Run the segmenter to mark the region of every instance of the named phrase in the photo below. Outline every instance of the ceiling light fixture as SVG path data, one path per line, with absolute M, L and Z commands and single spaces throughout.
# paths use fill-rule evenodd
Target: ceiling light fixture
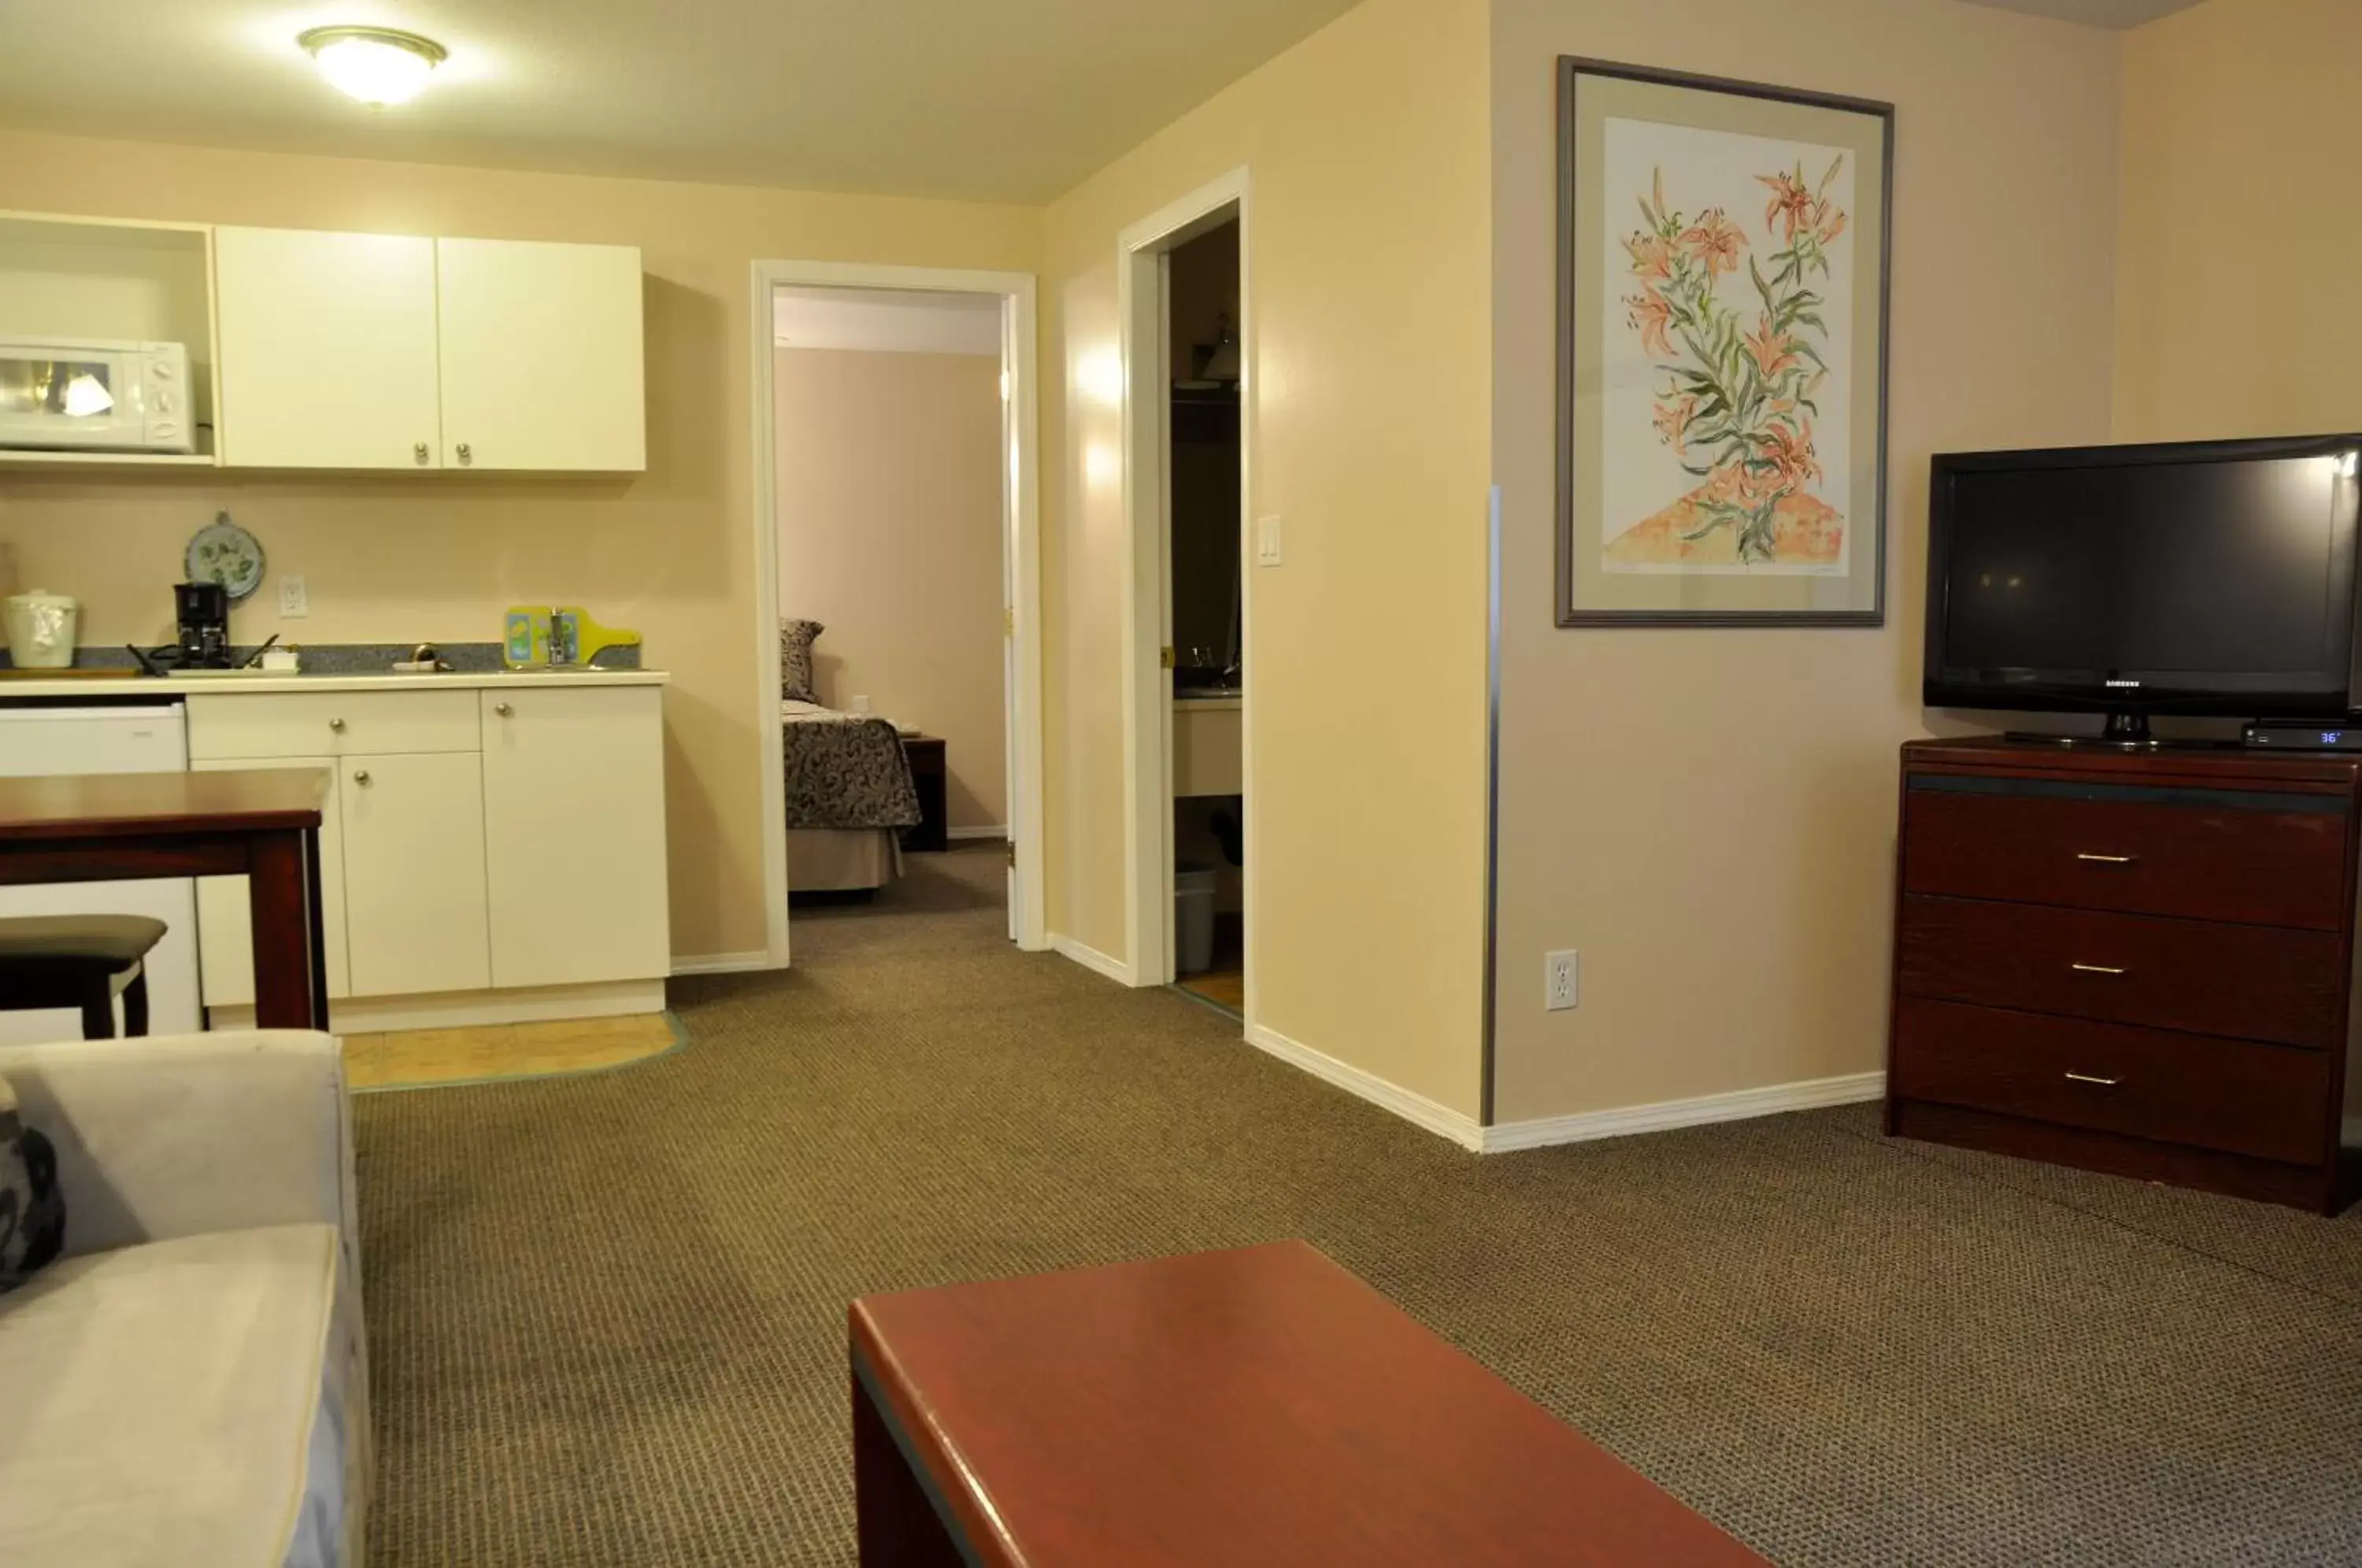
M 361 102 L 376 105 L 405 104 L 422 91 L 435 68 L 447 57 L 445 48 L 431 39 L 404 31 L 370 27 L 339 26 L 314 28 L 300 35 L 296 42 L 313 57 L 331 84 Z

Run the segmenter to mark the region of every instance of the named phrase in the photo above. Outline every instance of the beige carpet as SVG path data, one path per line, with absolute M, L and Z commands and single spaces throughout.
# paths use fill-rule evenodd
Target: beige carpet
M 372 1561 L 381 1564 L 850 1564 L 844 1305 L 857 1293 L 1301 1235 L 1783 1564 L 2311 1564 L 2362 1562 L 2362 1214 L 2336 1220 L 1878 1139 L 1867 1107 L 1480 1160 L 1243 1047 L 1221 1015 L 1173 991 L 1127 992 L 1056 957 L 1016 955 L 1000 939 L 997 859 L 913 856 L 914 878 L 874 908 L 799 912 L 796 972 L 676 986 L 692 1046 L 646 1065 L 578 1077 L 365 1098 L 357 1104 L 381 1475 Z

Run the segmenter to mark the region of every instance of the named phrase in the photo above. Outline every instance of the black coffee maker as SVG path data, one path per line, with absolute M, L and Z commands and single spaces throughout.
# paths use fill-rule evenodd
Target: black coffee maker
M 225 669 L 232 666 L 228 624 L 230 599 L 226 586 L 216 582 L 184 582 L 174 585 L 177 643 L 150 649 L 130 648 L 145 673 L 160 676 L 176 668 Z
M 178 638 L 176 666 L 190 668 L 227 668 L 231 664 L 228 624 L 230 601 L 226 588 L 219 582 L 182 582 L 174 587 Z

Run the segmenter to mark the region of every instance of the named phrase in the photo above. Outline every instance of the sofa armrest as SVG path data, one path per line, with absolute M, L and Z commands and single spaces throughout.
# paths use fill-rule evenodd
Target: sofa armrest
M 56 1147 L 67 1212 L 65 1253 L 74 1256 L 171 1237 L 306 1220 L 337 1225 L 348 1255 L 358 1248 L 353 1148 L 340 1043 L 324 1032 L 265 1031 L 0 1047 L 0 1075 L 15 1088 L 25 1124 L 44 1133 Z

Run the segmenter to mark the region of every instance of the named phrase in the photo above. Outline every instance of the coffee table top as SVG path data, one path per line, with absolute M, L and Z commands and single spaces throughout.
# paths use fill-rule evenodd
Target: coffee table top
M 855 1367 L 935 1495 L 945 1499 L 975 1562 L 1040 1568 L 1118 1568 L 1118 1564 L 1511 1565 L 1734 1568 L 1763 1560 L 1415 1321 L 1307 1243 L 1292 1242 L 863 1298 L 851 1309 Z
M 327 775 L 320 767 L 283 767 L 182 773 L 136 773 L 0 778 L 0 840 L 43 840 L 62 837 L 109 837 L 167 833 L 221 833 L 319 826 Z

